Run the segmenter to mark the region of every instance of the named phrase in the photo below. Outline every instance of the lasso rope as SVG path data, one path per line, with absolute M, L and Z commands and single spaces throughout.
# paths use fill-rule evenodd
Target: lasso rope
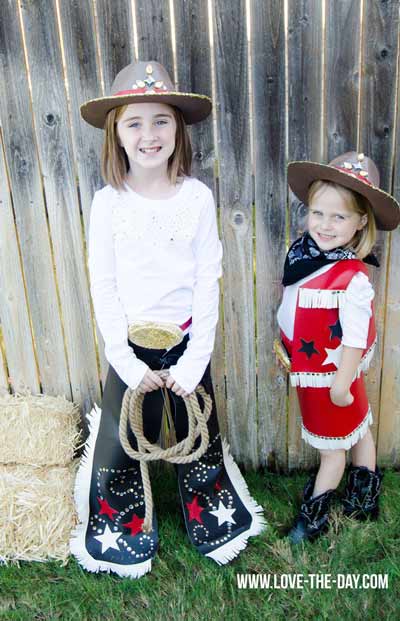
M 198 459 L 206 452 L 209 442 L 207 423 L 212 407 L 211 398 L 200 384 L 190 396 L 183 399 L 188 413 L 188 434 L 185 439 L 173 446 L 163 450 L 159 445 L 150 443 L 143 434 L 143 426 L 142 407 L 145 394 L 137 389 L 133 390 L 129 388 L 125 391 L 122 403 L 119 430 L 119 434 L 122 447 L 129 457 L 139 461 L 143 483 L 145 506 L 145 516 L 142 528 L 143 532 L 150 532 L 152 528 L 153 502 L 147 461 L 148 462 L 161 459 L 170 463 L 183 464 L 190 463 Z M 132 447 L 128 439 L 128 424 L 136 439 L 137 451 Z M 165 381 L 169 374 L 169 370 L 153 371 Z M 204 403 L 204 411 L 201 410 L 196 394 L 201 396 Z M 199 447 L 193 451 L 194 444 L 199 435 L 201 439 Z

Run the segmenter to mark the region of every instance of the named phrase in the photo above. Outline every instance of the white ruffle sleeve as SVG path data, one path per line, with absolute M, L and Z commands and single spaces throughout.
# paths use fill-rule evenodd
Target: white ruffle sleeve
M 358 272 L 352 279 L 347 288 L 343 305 L 339 311 L 339 317 L 343 333 L 342 344 L 349 347 L 364 349 L 366 348 L 370 320 L 372 313 L 371 303 L 374 297 L 374 290 L 367 276 L 363 272 Z
M 128 344 L 128 326 L 127 319 L 119 298 L 117 288 L 112 220 L 112 199 L 105 194 L 111 190 L 108 186 L 95 194 L 91 209 L 89 235 L 89 268 L 92 296 L 96 320 L 105 343 L 105 355 L 108 361 L 122 380 L 131 388 L 136 388 L 139 384 L 148 368 L 146 364 L 138 359 Z

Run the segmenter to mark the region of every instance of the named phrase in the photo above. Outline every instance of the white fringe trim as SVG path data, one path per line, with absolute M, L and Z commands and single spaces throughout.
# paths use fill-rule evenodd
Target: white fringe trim
M 358 442 L 365 434 L 368 428 L 373 422 L 372 412 L 369 405 L 368 411 L 364 419 L 360 424 L 353 432 L 346 436 L 341 438 L 332 438 L 322 437 L 313 434 L 306 430 L 306 429 L 302 424 L 302 438 L 309 444 L 315 448 L 320 449 L 343 449 L 348 450 Z
M 343 304 L 346 291 L 344 290 L 335 290 L 311 289 L 300 287 L 299 290 L 299 307 L 306 308 L 340 308 Z
M 297 387 L 305 388 L 306 387 L 331 387 L 335 376 L 337 372 L 327 372 L 323 373 L 309 372 L 290 372 L 290 381 L 292 386 Z
M 138 564 L 126 565 L 122 565 L 109 562 L 96 560 L 87 551 L 85 539 L 89 520 L 89 502 L 90 486 L 95 448 L 97 438 L 101 419 L 101 410 L 96 404 L 91 412 L 85 415 L 89 422 L 89 435 L 85 445 L 84 451 L 76 477 L 74 494 L 76 507 L 80 523 L 77 526 L 72 533 L 70 541 L 70 551 L 76 558 L 81 566 L 90 572 L 96 573 L 101 572 L 113 572 L 122 577 L 138 578 L 151 570 L 151 559 Z
M 258 535 L 265 530 L 267 524 L 263 514 L 263 509 L 251 496 L 246 483 L 238 467 L 229 451 L 229 446 L 224 439 L 222 444 L 224 464 L 228 475 L 240 499 L 253 518 L 249 529 L 243 532 L 233 539 L 216 549 L 206 554 L 207 557 L 211 558 L 219 565 L 223 565 L 228 563 L 234 559 L 247 545 L 249 537 Z
M 357 370 L 356 377 L 360 377 L 361 373 L 366 373 L 368 370 L 370 366 L 371 361 L 373 357 L 377 343 L 377 339 L 375 339 L 371 346 L 367 351 L 361 360 Z
M 336 375 L 336 371 L 326 372 L 321 373 L 317 372 L 290 372 L 290 382 L 292 386 L 297 387 L 297 386 L 302 388 L 309 387 L 319 388 L 326 387 L 331 387 Z M 364 355 L 360 362 L 355 375 L 353 381 L 361 376 L 361 373 L 366 373 L 368 370 L 375 351 L 377 340 L 375 339 L 371 346 Z

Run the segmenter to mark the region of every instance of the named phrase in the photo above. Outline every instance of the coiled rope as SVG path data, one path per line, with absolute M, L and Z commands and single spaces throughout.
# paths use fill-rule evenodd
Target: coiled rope
M 183 398 L 188 416 L 188 434 L 185 439 L 173 446 L 163 449 L 157 444 L 150 443 L 143 434 L 143 426 L 142 407 L 145 394 L 137 389 L 133 390 L 129 388 L 125 391 L 122 403 L 119 430 L 119 434 L 122 447 L 129 457 L 139 461 L 143 484 L 145 507 L 145 516 L 142 529 L 146 533 L 152 530 L 153 503 L 148 466 L 147 462 L 161 460 L 171 463 L 180 464 L 190 463 L 200 458 L 207 450 L 209 443 L 209 437 L 207 422 L 211 413 L 212 405 L 211 398 L 200 384 L 187 398 Z M 137 451 L 132 447 L 127 437 L 129 426 L 137 442 Z M 169 374 L 169 370 L 153 371 L 165 381 Z M 197 396 L 201 395 L 204 405 L 204 411 L 201 410 Z M 200 435 L 201 440 L 197 449 L 193 450 L 194 443 Z

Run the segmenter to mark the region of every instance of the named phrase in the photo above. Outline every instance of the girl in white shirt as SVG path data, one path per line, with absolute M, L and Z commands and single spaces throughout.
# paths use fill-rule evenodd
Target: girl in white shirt
M 108 185 L 95 194 L 91 211 L 89 241 L 89 266 L 95 315 L 105 343 L 105 353 L 110 365 L 103 396 L 102 409 L 91 413 L 91 430 L 86 453 L 78 475 L 76 497 L 81 522 L 72 539 L 72 550 L 84 567 L 91 571 L 112 571 L 120 575 L 138 577 L 150 570 L 158 545 L 157 523 L 153 514 L 152 532 L 143 533 L 142 526 L 145 507 L 142 479 L 138 462 L 128 458 L 120 444 L 118 430 L 122 398 L 127 387 L 146 393 L 143 405 L 143 421 L 145 436 L 154 443 L 159 437 L 163 405 L 162 387 L 167 387 L 178 442 L 187 436 L 188 429 L 186 409 L 182 397 L 188 397 L 200 383 L 212 398 L 213 408 L 208 423 L 210 438 L 209 448 L 200 460 L 177 467 L 179 490 L 186 527 L 190 539 L 200 552 L 221 564 L 228 562 L 245 547 L 248 537 L 259 533 L 263 526 L 261 509 L 250 496 L 243 478 L 220 439 L 209 366 L 217 322 L 222 250 L 218 235 L 214 202 L 210 189 L 190 175 L 192 153 L 186 125 L 206 119 L 211 110 L 211 100 L 206 96 L 177 92 L 164 68 L 154 61 L 128 64 L 116 77 L 109 96 L 87 102 L 81 109 L 82 116 L 89 124 L 106 129 L 101 169 Z M 145 322 L 152 322 L 177 337 L 174 345 L 158 339 L 149 346 L 137 337 Z M 169 374 L 165 382 L 154 371 L 169 368 Z

